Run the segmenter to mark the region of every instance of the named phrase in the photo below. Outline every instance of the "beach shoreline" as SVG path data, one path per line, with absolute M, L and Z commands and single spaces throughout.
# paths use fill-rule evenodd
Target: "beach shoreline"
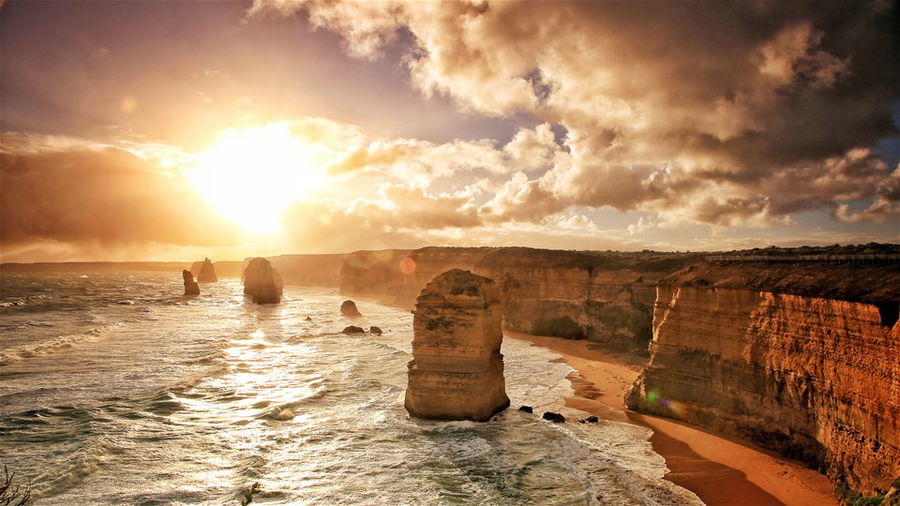
M 560 359 L 576 370 L 568 376 L 575 394 L 566 399 L 566 406 L 593 414 L 603 419 L 630 423 L 649 428 L 653 431 L 650 441 L 655 452 L 663 456 L 669 470 L 666 479 L 693 492 L 709 506 L 728 505 L 838 505 L 832 485 L 825 476 L 799 463 L 758 448 L 748 442 L 717 435 L 677 421 L 634 412 L 625 408 L 624 398 L 643 366 L 632 357 L 606 350 L 589 341 L 530 335 L 504 330 L 504 336 L 529 342 L 533 345 L 545 348 L 561 355 Z

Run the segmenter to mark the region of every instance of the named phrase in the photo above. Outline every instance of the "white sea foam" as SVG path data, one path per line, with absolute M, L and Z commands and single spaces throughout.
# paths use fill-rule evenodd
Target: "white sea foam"
M 564 398 L 574 393 L 566 377 L 573 370 L 554 353 L 521 341 L 504 339 L 505 378 L 513 407 L 486 423 L 411 420 L 402 405 L 412 338 L 410 313 L 357 298 L 364 325 L 384 328 L 383 336 L 346 337 L 338 333 L 348 323 L 337 311 L 342 300 L 336 292 L 286 287 L 285 302 L 273 307 L 244 303 L 237 283 L 222 282 L 207 286 L 204 296 L 179 305 L 164 293 L 179 289 L 178 279 L 137 277 L 128 296 L 136 305 L 98 304 L 84 321 L 128 321 L 82 337 L 64 336 L 70 343 L 32 343 L 29 358 L 1 367 L 0 448 L 17 448 L 7 463 L 23 477 L 39 483 L 36 504 L 179 503 L 220 504 L 233 501 L 238 491 L 259 480 L 263 488 L 259 500 L 285 504 L 405 504 L 438 503 L 517 504 L 529 503 L 693 504 L 694 496 L 662 479 L 666 465 L 650 448 L 647 429 L 605 421 L 597 424 L 553 424 L 515 409 L 520 403 L 577 417 L 582 414 L 564 406 Z

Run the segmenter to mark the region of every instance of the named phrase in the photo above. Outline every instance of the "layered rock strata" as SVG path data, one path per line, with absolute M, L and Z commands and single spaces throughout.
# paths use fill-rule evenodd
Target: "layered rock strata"
M 405 402 L 406 409 L 413 417 L 444 420 L 464 420 L 485 421 L 510 405 L 505 390 L 501 344 L 501 308 L 498 289 L 491 280 L 459 269 L 454 269 L 437 276 L 422 291 L 416 303 L 414 322 L 413 358 L 408 367 L 408 385 Z
M 486 255 L 475 265 L 474 272 L 494 279 L 500 285 L 503 304 L 505 328 L 526 333 L 589 340 L 628 351 L 644 352 L 651 337 L 652 310 L 658 280 L 700 258 L 697 254 L 593 252 L 542 250 L 527 248 L 502 248 Z
M 760 445 L 816 465 L 838 483 L 845 482 L 853 489 L 866 493 L 884 492 L 900 473 L 900 326 L 897 322 L 900 293 L 900 267 L 896 265 L 776 264 L 735 262 L 692 266 L 660 281 L 654 314 L 650 364 L 636 383 L 627 401 L 630 408 L 674 418 L 752 440 Z
M 244 294 L 248 296 L 252 302 L 262 304 L 280 302 L 283 291 L 281 276 L 271 265 L 269 261 L 264 258 L 257 257 L 249 261 L 243 275 L 244 281 Z

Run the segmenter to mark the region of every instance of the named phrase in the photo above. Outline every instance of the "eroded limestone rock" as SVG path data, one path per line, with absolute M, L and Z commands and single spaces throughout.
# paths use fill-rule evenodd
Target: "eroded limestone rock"
M 500 352 L 502 338 L 501 327 L 502 310 L 498 290 L 492 280 L 456 268 L 435 277 L 422 291 L 417 300 L 414 321 L 413 359 L 408 365 L 409 382 L 405 402 L 406 409 L 412 416 L 431 419 L 485 421 L 510 405 L 505 390 L 502 356 Z
M 250 297 L 252 302 L 261 304 L 270 303 L 276 303 L 280 302 L 283 291 L 281 276 L 278 273 L 271 265 L 269 261 L 263 258 L 258 257 L 251 260 L 248 264 L 244 272 L 244 294 Z
M 183 276 L 185 292 L 183 293 L 186 295 L 199 295 L 200 291 L 197 282 L 194 281 L 193 276 L 189 270 L 183 270 Z
M 342 304 L 340 308 L 342 315 L 347 316 L 354 317 L 361 316 L 360 312 L 355 304 L 353 300 L 345 300 Z
M 213 264 L 209 258 L 205 258 L 205 259 L 200 266 L 199 274 L 197 276 L 197 281 L 206 283 L 209 282 L 216 282 L 218 281 Z

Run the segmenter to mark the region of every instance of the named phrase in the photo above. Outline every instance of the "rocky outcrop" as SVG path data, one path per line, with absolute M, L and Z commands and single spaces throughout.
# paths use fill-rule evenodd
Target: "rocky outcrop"
M 244 294 L 251 298 L 251 302 L 262 304 L 280 302 L 283 291 L 282 282 L 280 275 L 271 265 L 269 261 L 264 258 L 257 258 L 250 260 L 243 274 L 244 282 Z
M 358 326 L 351 326 L 353 325 L 345 327 L 342 331 L 342 333 L 347 335 L 360 334 L 364 334 L 366 333 L 365 329 L 362 328 Z
M 900 296 L 900 266 L 894 265 L 851 265 L 815 262 L 791 264 L 728 262 L 697 264 L 661 280 L 655 305 L 650 363 L 626 400 L 632 409 L 663 415 L 746 438 L 762 446 L 818 466 L 837 482 L 847 482 L 851 488 L 867 493 L 884 492 L 900 473 L 900 329 L 897 319 Z
M 354 317 L 362 316 L 355 304 L 352 300 L 345 300 L 341 305 L 340 310 L 341 314 L 345 316 Z
M 409 382 L 406 394 L 405 407 L 412 416 L 432 419 L 485 421 L 510 405 L 505 390 L 501 344 L 501 309 L 498 289 L 491 280 L 462 270 L 454 269 L 437 276 L 422 291 L 416 303 L 414 322 L 413 358 L 408 367 Z
M 657 253 L 583 252 L 518 248 L 502 248 L 486 255 L 475 265 L 474 272 L 495 280 L 501 288 L 505 328 L 520 332 L 577 339 L 586 339 L 624 350 L 644 352 L 651 337 L 652 310 L 658 280 L 700 258 L 697 254 Z
M 189 270 L 184 270 L 182 271 L 184 286 L 184 295 L 199 295 L 200 293 L 199 287 L 198 283 L 194 281 L 193 276 Z
M 209 258 L 205 258 L 205 260 L 201 264 L 199 270 L 199 274 L 197 274 L 197 281 L 206 283 L 217 282 L 218 280 L 213 264 Z

